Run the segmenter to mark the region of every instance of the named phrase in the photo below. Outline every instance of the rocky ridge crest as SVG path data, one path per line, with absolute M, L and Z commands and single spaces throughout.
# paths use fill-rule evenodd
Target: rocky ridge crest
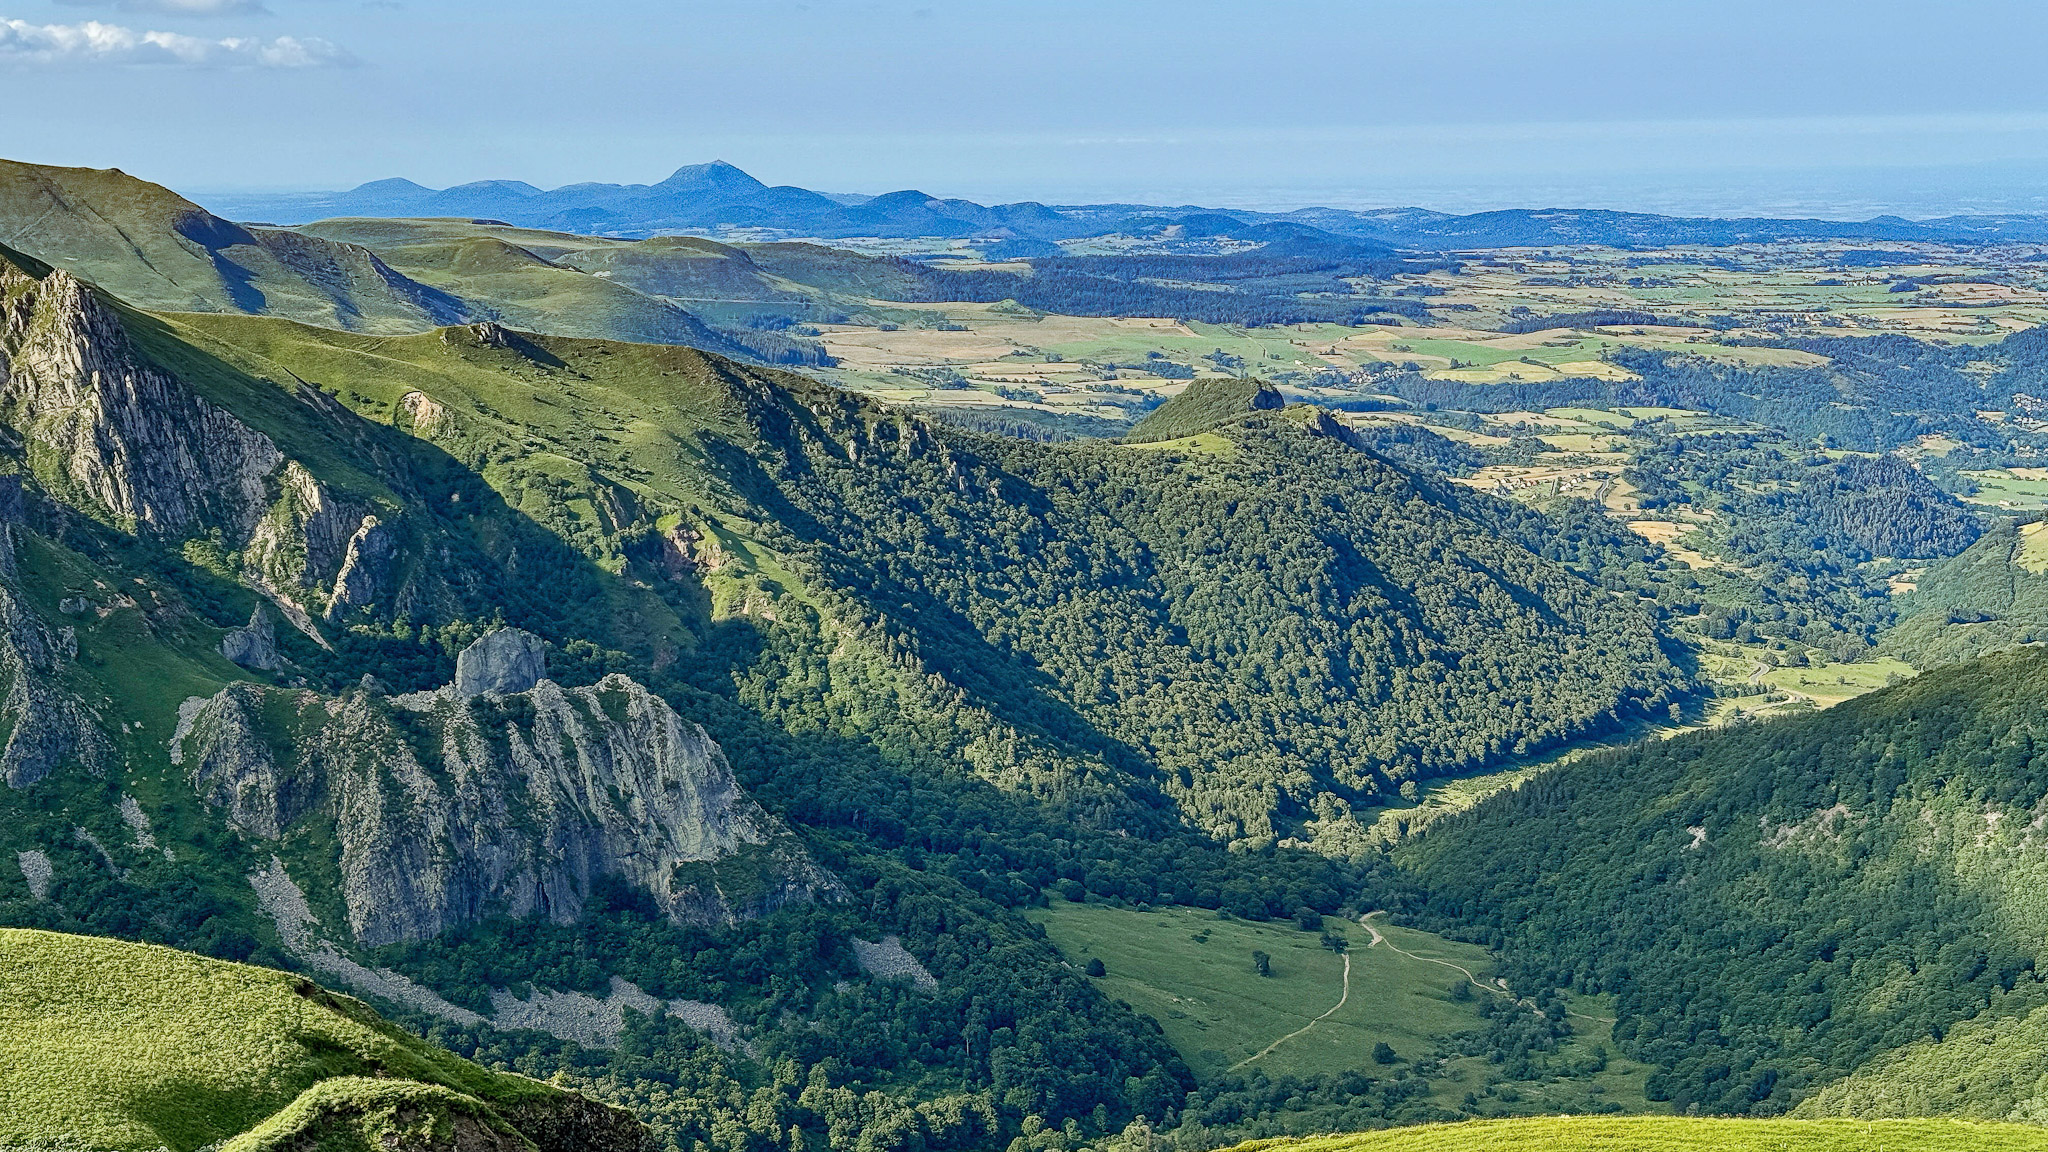
M 524 691 L 439 692 L 391 699 L 360 691 L 333 697 L 242 682 L 185 706 L 171 752 L 201 797 L 247 835 L 275 842 L 314 822 L 333 825 L 349 931 L 364 947 L 425 938 L 491 916 L 547 916 L 565 923 L 580 918 L 599 878 L 613 876 L 649 892 L 666 915 L 680 923 L 724 925 L 792 904 L 838 897 L 839 883 L 812 861 L 793 834 L 742 791 L 715 742 L 638 682 L 615 673 L 592 685 L 569 688 L 537 675 Z M 474 672 L 492 654 L 534 655 L 538 639 L 503 629 L 479 641 L 462 659 Z
M 340 493 L 283 452 L 272 439 L 203 397 L 180 377 L 147 359 L 130 339 L 120 314 L 89 285 L 62 269 L 38 278 L 0 259 L 0 422 L 17 441 L 29 476 L 56 500 L 119 530 L 175 541 L 216 532 L 227 550 L 240 554 L 249 581 L 278 599 L 290 616 L 305 610 L 332 615 L 390 592 L 398 554 L 397 537 L 364 500 Z

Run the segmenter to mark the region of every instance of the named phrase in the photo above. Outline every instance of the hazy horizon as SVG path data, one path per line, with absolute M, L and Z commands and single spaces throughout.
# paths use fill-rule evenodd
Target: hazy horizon
M 396 175 L 437 187 L 479 180 L 652 183 L 677 166 L 722 157 L 772 183 L 868 194 L 909 188 L 976 201 L 1191 203 L 1224 207 L 1610 207 L 1659 213 L 1861 216 L 2048 210 L 2048 97 L 2026 84 L 2048 12 L 2011 1 L 1978 5 L 1962 20 L 1902 2 L 1773 5 L 1744 0 L 1677 10 L 1592 0 L 1537 8 L 1471 1 L 1424 6 L 1308 0 L 1252 7 L 1223 3 L 918 4 L 917 0 L 706 0 L 687 9 L 641 0 L 561 8 L 528 0 L 357 3 L 353 0 L 21 0 L 0 13 L 0 68 L 17 78 L 0 155 L 41 163 L 119 168 L 197 196 L 337 189 Z
M 1105 185 L 1093 190 L 1053 190 L 995 184 L 964 190 L 936 181 L 852 188 L 831 179 L 783 178 L 737 165 L 770 185 L 792 184 L 828 193 L 872 196 L 913 188 L 941 197 L 993 204 L 1032 201 L 1058 205 L 1122 203 L 1285 212 L 1308 208 L 1363 210 L 1413 207 L 1458 214 L 1511 209 L 1599 209 L 1681 216 L 1734 217 L 1804 217 L 1859 221 L 1886 214 L 1918 219 L 1955 215 L 2048 213 L 2048 168 L 1980 173 L 1962 169 L 1894 169 L 1855 174 L 1807 171 L 1756 174 L 1706 185 L 1652 177 L 1610 177 L 1606 181 L 1432 184 L 1420 181 L 1374 185 L 1285 186 Z M 341 186 L 182 187 L 175 190 L 195 200 L 343 192 L 373 180 L 413 177 L 396 172 Z M 600 182 L 652 185 L 681 164 L 644 176 Z M 480 174 L 473 180 L 519 180 L 518 175 Z M 438 184 L 418 183 L 439 189 L 469 180 Z M 585 181 L 554 185 L 533 183 L 547 190 Z

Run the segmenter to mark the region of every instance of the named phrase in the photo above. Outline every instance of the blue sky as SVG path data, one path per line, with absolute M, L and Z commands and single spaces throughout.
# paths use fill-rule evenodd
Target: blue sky
M 330 188 L 395 175 L 437 186 L 476 179 L 653 181 L 681 164 L 723 157 L 771 182 L 867 193 L 909 187 L 984 200 L 1131 200 L 1259 206 L 1421 204 L 1451 208 L 1583 204 L 1663 210 L 1937 214 L 1945 210 L 2048 210 L 2048 94 L 2037 81 L 2048 6 L 2031 3 L 1565 2 L 1268 0 L 1264 2 L 837 0 L 595 0 L 573 4 L 502 0 L 0 0 L 0 69 L 7 91 L 0 155 L 40 162 L 120 167 L 184 190 Z

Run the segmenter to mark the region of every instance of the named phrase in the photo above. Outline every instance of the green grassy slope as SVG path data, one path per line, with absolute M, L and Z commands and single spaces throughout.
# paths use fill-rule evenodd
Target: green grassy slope
M 521 327 L 564 335 L 675 342 L 679 310 L 716 326 L 713 335 L 690 331 L 685 342 L 730 354 L 736 342 L 758 360 L 773 363 L 815 363 L 819 346 L 786 334 L 791 323 L 843 319 L 850 315 L 896 318 L 876 301 L 925 299 L 930 293 L 919 269 L 901 262 L 806 244 L 725 244 L 696 237 L 664 236 L 633 242 L 462 219 L 337 219 L 306 224 L 299 231 L 329 240 L 362 245 L 413 275 L 490 308 L 493 315 Z
M 1496 1013 L 1508 1020 L 1530 1011 L 1495 982 L 1493 957 L 1477 946 L 1389 924 L 1377 914 L 1365 926 L 1332 916 L 1306 932 L 1290 922 L 1255 923 L 1188 908 L 1131 909 L 1056 900 L 1032 915 L 1075 968 L 1102 960 L 1101 989 L 1152 1017 L 1205 1085 L 1252 1078 L 1382 1077 L 1419 1070 L 1427 1079 L 1427 1100 L 1437 1109 L 1499 1115 L 1626 1110 L 1661 1111 L 1640 1095 L 1646 1066 L 1597 1052 L 1612 1047 L 1598 1000 L 1572 1001 L 1566 1008 L 1572 1034 L 1539 1066 L 1507 1068 L 1487 1055 L 1500 1038 L 1489 1031 Z M 1382 1042 L 1398 1057 L 1394 1066 L 1382 1065 L 1373 1056 Z M 1324 936 L 1342 937 L 1349 947 L 1342 956 L 1324 945 Z M 1268 955 L 1268 976 L 1257 973 L 1253 952 Z M 1468 1091 L 1486 1099 L 1463 1102 Z
M 303 229 L 309 235 L 330 239 L 358 235 L 376 242 L 380 257 L 407 275 L 476 304 L 487 314 L 517 328 L 573 337 L 611 339 L 642 343 L 685 344 L 727 354 L 743 354 L 730 339 L 708 329 L 692 312 L 603 276 L 592 275 L 541 253 L 561 253 L 562 245 L 550 244 L 537 251 L 494 234 L 503 230 L 457 222 L 361 222 L 345 220 Z
M 220 219 L 162 187 L 110 170 L 60 168 L 0 161 L 0 243 L 67 269 L 142 307 L 183 311 L 265 313 L 340 328 L 382 332 L 417 331 L 466 317 L 463 303 L 395 273 L 365 249 L 274 229 L 248 228 Z
M 1975 1123 L 1946 1120 L 1842 1121 L 1757 1121 L 1687 1118 L 1635 1117 L 1630 1118 L 1544 1117 L 1397 1129 L 1351 1135 L 1245 1144 L 1237 1152 L 1593 1152 L 1967 1152 L 2027 1152 L 2048 1147 L 2048 1130 L 2024 1125 Z
M 1183 439 L 1205 431 L 1223 422 L 1243 416 L 1255 410 L 1280 408 L 1285 404 L 1280 394 L 1261 380 L 1205 379 L 1192 382 L 1180 393 L 1150 413 L 1125 438 L 1135 444 Z
M 329 993 L 291 974 L 209 960 L 165 948 L 27 930 L 0 929 L 0 1066 L 7 1067 L 6 1092 L 0 1092 L 0 1146 L 49 1142 L 87 1149 L 188 1150 L 217 1144 L 258 1127 L 286 1108 L 329 1113 L 348 1106 L 373 1109 L 393 1092 L 405 1094 L 429 1114 L 463 1114 L 506 1134 L 513 1129 L 507 1116 L 530 1117 L 577 1108 L 577 1098 L 539 1082 L 488 1071 L 397 1030 L 359 1002 Z M 297 1147 L 265 1138 L 230 1145 L 239 1148 Z M 302 1093 L 318 1088 L 318 1095 L 295 1106 Z
M 1317 931 L 1302 931 L 1285 922 L 1270 924 L 1224 919 L 1197 909 L 1165 908 L 1139 912 L 1102 905 L 1055 901 L 1034 917 L 1075 966 L 1099 958 L 1106 966 L 1103 988 L 1155 1018 L 1198 1075 L 1207 1077 L 1257 1066 L 1272 1076 L 1371 1069 L 1374 1043 L 1387 1042 L 1406 1060 L 1424 1056 L 1438 1037 L 1481 1025 L 1474 1007 L 1481 992 L 1459 1001 L 1453 991 L 1467 977 L 1456 968 L 1415 959 L 1394 949 L 1459 964 L 1484 978 L 1492 959 L 1480 948 L 1402 929 L 1380 928 L 1393 942 L 1374 947 L 1366 930 L 1331 917 L 1323 929 L 1350 942 L 1350 994 L 1345 995 L 1345 958 L 1323 946 Z M 1251 957 L 1255 950 L 1270 955 L 1270 977 L 1258 976 Z

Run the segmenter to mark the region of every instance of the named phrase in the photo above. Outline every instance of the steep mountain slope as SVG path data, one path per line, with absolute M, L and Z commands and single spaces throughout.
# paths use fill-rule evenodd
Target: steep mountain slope
M 746 406 L 797 412 L 786 383 L 683 348 L 537 341 L 488 325 L 386 341 L 261 319 L 150 318 L 22 257 L 0 276 L 0 384 L 10 479 L 0 506 L 0 703 L 9 717 L 0 817 L 0 922 L 146 939 L 318 972 L 476 1054 L 568 1076 L 649 1110 L 669 1146 L 688 1149 L 760 1111 L 738 1080 L 761 1080 L 779 1122 L 759 1138 L 778 1149 L 818 1145 L 831 1132 L 907 1132 L 939 1150 L 1017 1134 L 1029 1115 L 1118 1124 L 1184 1096 L 1187 1072 L 1149 1025 L 1103 997 L 1007 907 L 1032 900 L 1060 855 L 1083 877 L 1109 855 L 1173 858 L 1193 897 L 1273 914 L 1309 901 L 1334 908 L 1346 867 L 1308 858 L 1238 864 L 1191 836 L 1134 842 L 1096 824 L 1049 842 L 1037 802 L 999 791 L 938 750 L 951 721 L 999 756 L 1029 738 L 947 692 L 860 626 L 828 625 L 809 589 L 723 505 L 732 491 L 712 461 L 748 432 Z M 464 658 L 495 617 L 544 633 L 551 684 L 485 675 Z M 768 812 L 749 803 L 690 720 L 710 726 Z M 404 695 L 481 678 L 497 692 L 456 704 Z M 931 868 L 902 837 L 913 826 L 933 851 L 978 866 Z M 267 358 L 287 351 L 335 391 L 323 391 Z M 1133 805 L 1084 787 L 1113 816 Z
M 1884 648 L 1922 667 L 1933 667 L 2004 648 L 2048 639 L 2048 539 L 2044 522 L 2003 521 L 1995 525 L 1963 553 L 1932 566 L 1915 579 L 1916 588 L 1899 603 L 1903 620 L 1886 635 Z
M 1539 778 L 1429 832 L 1402 856 L 1431 886 L 1430 922 L 1463 927 L 1506 951 L 1512 970 L 1527 984 L 1557 983 L 1612 993 L 1619 1013 L 1613 1034 L 1628 1052 L 1661 1066 L 1651 1096 L 1717 1113 L 1777 1112 L 1808 1098 L 1820 1112 L 1899 1115 L 1902 1100 L 1970 1101 L 1970 1116 L 2038 1116 L 2034 1051 L 2017 1059 L 2048 990 L 2034 969 L 2045 943 L 2040 910 L 2043 811 L 2048 811 L 2048 761 L 2041 757 L 2043 702 L 2048 700 L 2048 653 L 2028 649 L 1951 667 L 1810 717 L 1689 736 L 1590 758 Z M 1935 1068 L 1997 1059 L 2006 1069 L 1933 1084 Z M 1862 1078 L 1825 1087 L 1852 1070 Z
M 0 243 L 77 272 L 143 307 L 181 311 L 259 313 L 352 330 L 383 332 L 415 331 L 470 318 L 463 302 L 405 277 L 360 246 L 328 242 L 298 233 L 229 223 L 161 187 L 112 170 L 68 169 L 0 161 Z
M 1613 722 L 1615 714 L 1661 706 L 1680 685 L 1646 617 L 1513 546 L 1498 543 L 1369 454 L 1293 418 L 1237 430 L 1233 461 L 1106 446 L 1032 446 L 938 430 L 810 382 L 745 373 L 685 352 L 532 339 L 527 351 L 468 352 L 468 336 L 380 342 L 375 348 L 298 329 L 204 321 L 191 326 L 238 342 L 232 355 L 285 378 L 350 382 L 344 395 L 489 474 L 515 467 L 492 445 L 539 436 L 553 472 L 593 502 L 586 520 L 573 494 L 544 514 L 592 555 L 676 597 L 706 568 L 714 594 L 806 603 L 821 616 L 819 642 L 831 651 L 845 629 L 961 694 L 938 744 L 993 778 L 1056 796 L 1172 794 L 1199 826 L 1255 838 L 1274 835 L 1273 815 L 1347 823 L 1342 810 L 1413 776 L 1438 773 Z M 1276 743 L 1317 751 L 1301 769 L 1283 769 Z M 776 584 L 719 592 L 750 569 Z M 1124 626 L 1095 639 L 1095 621 L 1124 620 Z M 1003 733 L 990 760 L 982 725 Z M 1494 676 L 1517 686 L 1496 696 Z
M 0 928 L 0 1058 L 9 1069 L 6 1093 L 0 1093 L 0 1144 L 117 1152 L 226 1146 L 238 1150 L 363 1146 L 413 1150 L 487 1148 L 521 1152 L 640 1152 L 646 1131 L 626 1113 L 525 1077 L 488 1071 L 400 1031 L 362 1004 L 289 974 L 206 959 L 160 947 L 35 931 Z
M 289 670 L 268 618 L 272 606 L 301 631 L 307 661 L 337 658 L 321 631 L 351 616 L 459 611 L 490 561 L 433 519 L 415 519 L 404 483 L 431 478 L 356 438 L 367 434 L 330 403 L 283 400 L 283 419 L 251 424 L 138 350 L 127 317 L 61 270 L 39 280 L 12 268 L 0 279 L 9 307 L 0 335 L 0 406 L 38 500 L 5 525 L 0 590 L 12 632 L 3 662 L 12 724 L 1 762 L 10 789 L 32 790 L 66 765 L 95 777 L 186 762 L 190 790 L 251 840 L 284 841 L 317 812 L 300 870 L 336 878 L 353 940 L 368 945 L 432 935 L 484 916 L 550 911 L 573 919 L 599 877 L 622 875 L 661 894 L 674 916 L 724 922 L 808 898 L 832 886 L 771 818 L 740 793 L 715 745 L 624 675 L 566 691 L 548 678 L 540 640 L 517 632 L 488 634 L 464 650 L 453 689 L 399 708 L 424 714 L 409 722 L 364 687 L 345 700 L 232 685 L 228 651 L 266 672 Z M 218 587 L 222 573 L 264 596 L 247 627 L 213 629 L 138 577 L 147 609 L 109 582 L 124 537 L 144 546 L 185 543 L 213 566 L 175 578 L 216 612 L 245 612 L 251 591 Z M 30 604 L 54 595 L 62 625 L 49 624 Z M 528 734 L 503 742 L 513 717 L 524 717 Z M 438 779 L 452 773 L 460 803 L 451 805 Z M 500 710 L 495 725 L 476 714 L 479 698 Z M 523 846 L 509 837 L 509 824 L 537 831 Z M 493 672 L 507 643 L 520 658 Z
M 489 323 L 390 338 L 235 315 L 145 315 L 24 257 L 0 276 L 0 421 L 19 499 L 0 500 L 0 705 L 11 717 L 0 801 L 0 922 L 133 936 L 310 970 L 359 991 L 457 1047 L 641 1101 L 675 1147 L 693 1147 L 766 1108 L 761 1145 L 796 1152 L 838 1132 L 909 1133 L 938 1150 L 1021 1136 L 1036 1118 L 1105 1133 L 1183 1108 L 1192 1077 L 1155 1028 L 1099 991 L 1017 913 L 1051 887 L 1123 900 L 1180 902 L 1254 918 L 1332 913 L 1395 888 L 1376 861 L 1314 856 L 1299 841 L 1351 852 L 1361 809 L 1404 782 L 1604 729 L 1687 688 L 1646 611 L 1499 537 L 1473 506 L 1385 462 L 1306 408 L 1226 413 L 1197 446 L 1034 445 L 950 431 L 813 382 L 682 348 L 528 335 Z

